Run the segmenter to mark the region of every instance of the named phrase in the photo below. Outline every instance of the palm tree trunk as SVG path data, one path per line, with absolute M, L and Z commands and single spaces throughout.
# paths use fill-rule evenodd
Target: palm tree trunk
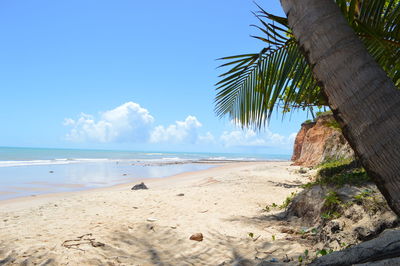
M 313 69 L 314 76 L 319 82 L 324 91 L 336 119 L 342 127 L 343 133 L 361 161 L 367 172 L 373 179 L 395 213 L 400 217 L 400 92 L 386 74 L 368 53 L 366 49 L 350 27 L 333 0 L 280 0 L 287 15 L 289 23 L 298 42 Z

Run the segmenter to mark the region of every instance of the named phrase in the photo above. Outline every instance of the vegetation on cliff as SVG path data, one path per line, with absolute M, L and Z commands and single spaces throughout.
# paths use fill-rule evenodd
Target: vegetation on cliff
M 341 187 L 345 185 L 354 185 L 359 186 L 372 181 L 366 172 L 364 168 L 360 165 L 359 161 L 350 159 L 341 159 L 337 160 L 327 161 L 317 166 L 318 172 L 316 176 L 316 180 L 305 185 L 302 187 L 310 187 L 316 185 L 326 185 L 338 187 Z

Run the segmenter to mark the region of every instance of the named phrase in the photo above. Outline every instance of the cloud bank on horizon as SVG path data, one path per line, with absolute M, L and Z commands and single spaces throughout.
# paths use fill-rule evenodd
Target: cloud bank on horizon
M 251 129 L 239 129 L 235 128 L 222 132 L 219 137 L 216 137 L 209 131 L 202 133 L 203 124 L 193 115 L 189 115 L 182 121 L 177 121 L 173 124 L 165 126 L 163 125 L 155 125 L 155 118 L 151 115 L 149 111 L 138 104 L 133 102 L 127 102 L 113 109 L 100 113 L 97 119 L 93 115 L 81 113 L 77 119 L 65 118 L 63 124 L 70 128 L 64 139 L 73 142 L 125 143 L 134 143 L 143 142 L 151 144 L 167 143 L 172 145 L 175 144 L 214 145 L 219 144 L 225 147 L 274 147 L 291 148 L 293 144 L 296 133 L 286 136 L 274 133 L 267 129 L 258 133 Z M 235 124 L 231 123 L 233 128 Z

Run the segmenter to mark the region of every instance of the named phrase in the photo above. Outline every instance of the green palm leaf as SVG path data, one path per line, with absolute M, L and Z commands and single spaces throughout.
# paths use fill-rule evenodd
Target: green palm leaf
M 267 46 L 258 53 L 232 56 L 219 59 L 227 61 L 219 67 L 231 67 L 228 71 L 220 75 L 221 80 L 216 85 L 217 94 L 215 100 L 215 111 L 219 117 L 227 115 L 246 128 L 250 126 L 258 129 L 264 126 L 275 109 L 281 109 L 284 113 L 297 108 L 309 108 L 327 106 L 327 102 L 318 84 L 313 78 L 311 68 L 307 62 L 291 32 L 286 18 L 273 15 L 259 7 L 260 11 L 254 13 L 261 25 L 254 25 L 263 35 L 253 37 L 264 42 Z M 400 88 L 400 0 L 336 0 L 344 15 L 367 48 L 370 53 L 386 72 L 396 85 Z

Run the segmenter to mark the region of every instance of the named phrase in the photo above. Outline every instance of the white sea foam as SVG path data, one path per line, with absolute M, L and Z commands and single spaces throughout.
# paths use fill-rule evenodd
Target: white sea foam
M 251 158 L 245 157 L 234 157 L 230 158 L 222 156 L 218 157 L 211 157 L 203 160 L 212 161 L 262 161 L 260 160 L 264 161 L 264 159 Z
M 172 162 L 170 161 L 177 162 L 192 161 L 194 161 L 190 159 L 186 159 L 177 157 L 168 157 L 159 159 L 157 160 L 161 161 L 167 161 Z
M 0 167 L 9 167 L 26 166 L 49 165 L 64 165 L 68 164 L 91 163 L 107 163 L 112 162 L 119 163 L 144 164 L 158 164 L 163 165 L 161 164 L 182 163 L 189 163 L 197 160 L 178 158 L 180 157 L 172 157 L 174 158 L 168 157 L 170 158 L 146 159 L 133 158 L 131 159 L 122 159 L 94 158 L 96 159 L 90 158 L 69 158 L 46 160 L 32 160 L 4 161 L 0 161 Z
M 8 167 L 25 166 L 46 165 L 58 165 L 71 164 L 93 162 L 102 162 L 111 161 L 108 159 L 88 159 L 84 158 L 74 159 L 68 158 L 64 158 L 62 159 L 45 160 L 41 160 L 11 161 L 0 161 L 0 167 Z M 119 161 L 117 160 L 112 160 L 115 161 Z
M 57 161 L 53 160 L 35 160 L 31 161 L 0 161 L 0 167 L 7 167 L 22 166 L 39 165 L 58 164 L 66 164 L 70 163 L 68 161 L 64 161 L 58 160 Z
M 217 156 L 213 157 L 209 156 L 211 157 L 197 158 L 166 157 L 158 158 L 132 158 L 128 159 L 126 158 L 122 159 L 110 158 L 64 158 L 48 160 L 18 160 L 0 161 L 0 167 L 15 167 L 20 166 L 55 165 L 77 164 L 82 163 L 107 163 L 111 162 L 120 163 L 128 163 L 134 165 L 158 165 L 181 164 L 197 163 L 218 162 L 228 162 L 251 161 L 263 161 L 263 159 L 244 157 L 233 157 Z M 274 161 L 274 159 L 269 159 L 269 161 Z

